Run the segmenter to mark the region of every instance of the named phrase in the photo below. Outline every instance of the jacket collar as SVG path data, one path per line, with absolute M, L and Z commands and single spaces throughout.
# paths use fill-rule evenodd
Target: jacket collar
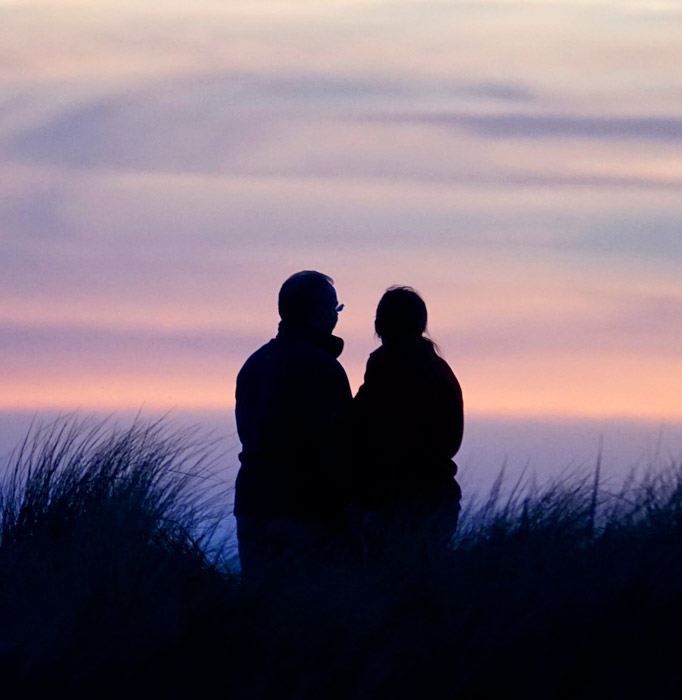
M 436 348 L 431 340 L 423 336 L 403 338 L 386 341 L 382 341 L 381 347 L 384 352 L 399 353 L 403 353 L 424 352 L 428 354 L 437 355 Z
M 308 328 L 301 328 L 281 321 L 278 328 L 277 339 L 288 340 L 309 343 L 335 358 L 340 356 L 344 348 L 344 343 L 343 339 L 332 334 L 324 334 Z

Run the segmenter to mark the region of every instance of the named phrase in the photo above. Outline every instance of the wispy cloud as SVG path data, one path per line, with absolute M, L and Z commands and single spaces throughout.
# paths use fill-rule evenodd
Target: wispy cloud
M 233 73 L 204 75 L 164 82 L 153 87 L 93 99 L 86 103 L 62 109 L 38 126 L 17 130 L 5 139 L 5 152 L 13 157 L 42 160 L 77 166 L 163 169 L 207 172 L 229 168 L 241 153 L 268 143 L 269 134 L 293 120 L 331 119 L 350 112 L 363 113 L 381 106 L 428 102 L 434 99 L 465 99 L 514 103 L 532 101 L 536 95 L 527 87 L 506 83 L 487 82 L 399 80 L 388 77 L 384 79 L 309 73 L 287 75 Z
M 639 116 L 586 116 L 567 114 L 504 114 L 500 115 L 480 114 L 422 114 L 392 115 L 376 118 L 391 123 L 407 123 L 468 130 L 487 137 L 511 139 L 528 139 L 545 138 L 549 139 L 636 140 L 682 143 L 682 117 Z

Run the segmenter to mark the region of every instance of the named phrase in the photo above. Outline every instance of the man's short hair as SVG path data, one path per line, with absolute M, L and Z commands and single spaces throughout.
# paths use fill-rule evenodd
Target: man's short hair
M 304 321 L 314 314 L 333 286 L 333 279 L 325 274 L 315 271 L 305 270 L 290 276 L 283 284 L 279 292 L 278 303 L 279 314 L 283 321 Z

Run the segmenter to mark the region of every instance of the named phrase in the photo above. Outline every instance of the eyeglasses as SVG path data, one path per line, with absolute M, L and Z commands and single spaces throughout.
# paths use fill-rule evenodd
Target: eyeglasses
M 335 311 L 338 313 L 339 313 L 343 310 L 345 305 L 342 302 L 335 307 Z

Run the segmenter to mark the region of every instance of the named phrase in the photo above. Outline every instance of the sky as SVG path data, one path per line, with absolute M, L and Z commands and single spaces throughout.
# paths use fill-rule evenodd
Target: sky
M 388 285 L 409 284 L 421 292 L 429 306 L 430 332 L 463 385 L 467 415 L 499 420 L 611 420 L 682 424 L 682 3 L 675 0 L 187 0 L 0 0 L 0 411 L 166 409 L 232 411 L 235 373 L 248 355 L 277 331 L 276 295 L 281 283 L 296 270 L 317 269 L 333 277 L 344 309 L 337 330 L 347 343 L 342 359 L 354 389 L 360 385 L 367 355 L 377 345 L 372 322 L 377 301 Z

